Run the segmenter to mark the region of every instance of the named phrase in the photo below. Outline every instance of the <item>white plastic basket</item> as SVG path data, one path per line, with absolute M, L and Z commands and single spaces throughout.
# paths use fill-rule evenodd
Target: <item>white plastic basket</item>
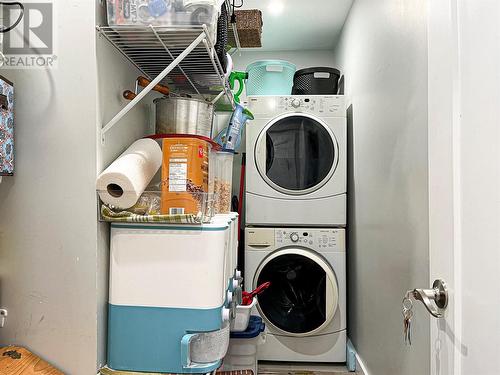
M 257 303 L 257 299 L 255 297 L 251 304 L 246 306 L 240 305 L 236 306 L 236 315 L 235 319 L 231 323 L 231 332 L 241 332 L 245 331 L 248 327 L 249 322 L 252 309 Z

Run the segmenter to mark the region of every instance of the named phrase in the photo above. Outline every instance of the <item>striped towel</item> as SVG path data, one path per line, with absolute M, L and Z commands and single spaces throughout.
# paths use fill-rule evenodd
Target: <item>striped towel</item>
M 127 211 L 116 212 L 103 204 L 101 207 L 101 216 L 105 221 L 114 222 L 132 222 L 157 223 L 180 224 L 201 224 L 202 220 L 201 215 L 188 214 L 168 215 L 140 215 Z

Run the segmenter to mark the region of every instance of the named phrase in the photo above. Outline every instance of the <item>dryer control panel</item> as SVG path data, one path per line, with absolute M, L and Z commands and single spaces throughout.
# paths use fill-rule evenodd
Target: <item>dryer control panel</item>
M 275 229 L 275 243 L 276 247 L 290 246 L 295 245 L 308 248 L 317 251 L 345 251 L 345 229 L 310 229 L 288 228 L 283 228 L 281 229 Z
M 250 96 L 248 99 L 248 106 L 251 112 L 258 117 L 272 117 L 280 114 L 293 112 L 302 113 L 307 113 L 323 117 L 346 117 L 346 106 L 344 96 L 334 95 L 316 95 L 306 96 L 293 95 L 289 96 Z

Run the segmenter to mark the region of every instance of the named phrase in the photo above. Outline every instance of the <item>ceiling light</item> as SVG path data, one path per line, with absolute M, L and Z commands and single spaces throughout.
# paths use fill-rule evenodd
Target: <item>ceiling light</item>
M 285 6 L 283 1 L 275 0 L 271 0 L 269 4 L 268 9 L 269 13 L 273 15 L 279 15 L 283 13 Z

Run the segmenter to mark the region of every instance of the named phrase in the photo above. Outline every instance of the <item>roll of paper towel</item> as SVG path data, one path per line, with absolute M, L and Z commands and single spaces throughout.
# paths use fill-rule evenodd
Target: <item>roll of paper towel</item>
M 162 164 L 162 151 L 160 146 L 155 140 L 149 139 L 140 139 L 134 143 L 123 153 L 106 169 L 98 176 L 96 185 L 101 200 L 106 204 L 117 208 L 124 209 L 132 207 L 138 200 Z

